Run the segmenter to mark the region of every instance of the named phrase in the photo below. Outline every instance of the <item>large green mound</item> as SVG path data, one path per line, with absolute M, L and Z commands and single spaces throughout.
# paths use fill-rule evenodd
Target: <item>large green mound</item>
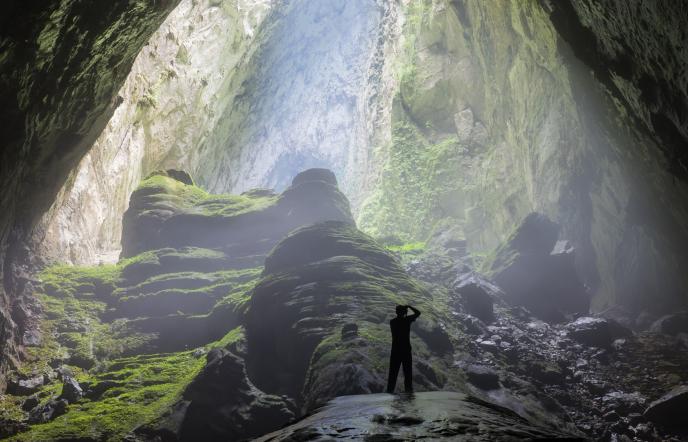
M 118 440 L 140 426 L 139 438 L 156 432 L 157 419 L 176 407 L 188 409 L 191 417 L 204 414 L 208 406 L 195 390 L 213 389 L 197 379 L 215 379 L 210 358 L 204 363 L 205 356 L 214 348 L 237 352 L 244 340 L 241 326 L 252 288 L 260 276 L 265 255 L 293 228 L 329 219 L 352 223 L 348 201 L 337 187 L 336 180 L 330 171 L 314 170 L 297 175 L 292 186 L 280 195 L 261 188 L 238 195 L 213 195 L 196 186 L 188 173 L 171 170 L 151 174 L 132 195 L 123 230 L 123 259 L 117 264 L 88 267 L 54 266 L 43 271 L 35 294 L 43 313 L 34 328 L 25 364 L 12 375 L 12 394 L 0 398 L 0 419 L 25 430 L 16 436 L 17 440 Z M 260 393 L 245 376 L 225 388 L 229 401 L 214 408 L 232 410 L 238 406 L 284 420 L 293 416 L 282 399 Z M 72 378 L 80 384 L 84 396 L 61 402 L 62 384 Z M 218 359 L 233 373 L 243 373 L 243 358 L 230 353 Z M 180 412 L 177 431 L 186 431 L 199 425 Z M 251 411 L 246 416 L 246 428 L 235 428 L 235 432 L 259 430 L 251 426 Z M 197 387 L 188 387 L 195 378 Z
M 412 338 L 415 354 L 416 375 L 414 379 L 420 389 L 439 389 L 449 382 L 447 368 L 451 362 L 448 356 L 452 349 L 452 343 L 443 326 L 450 321 L 448 309 L 438 293 L 434 295 L 406 274 L 394 257 L 371 238 L 347 223 L 327 222 L 301 228 L 293 232 L 273 250 L 266 260 L 264 276 L 253 289 L 246 321 L 248 349 L 247 366 L 256 385 L 265 391 L 292 396 L 308 410 L 338 395 L 382 392 L 386 380 L 389 351 L 389 319 L 393 318 L 395 304 L 414 304 L 424 313 L 413 328 Z
M 265 254 L 288 232 L 302 225 L 325 220 L 339 220 L 353 223 L 348 201 L 338 189 L 336 179 L 327 175 L 306 171 L 296 176 L 292 185 L 279 196 L 270 191 L 250 191 L 240 195 L 213 195 L 194 185 L 190 178 L 178 171 L 159 171 L 148 177 L 131 196 L 130 205 L 123 218 L 122 257 L 129 257 L 145 251 L 167 247 L 197 246 L 223 250 L 231 256 L 244 256 Z

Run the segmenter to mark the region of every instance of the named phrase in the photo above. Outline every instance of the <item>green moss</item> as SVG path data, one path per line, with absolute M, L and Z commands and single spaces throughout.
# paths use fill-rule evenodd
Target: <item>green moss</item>
M 254 211 L 261 210 L 275 203 L 278 197 L 269 195 L 248 195 L 210 194 L 198 186 L 186 184 L 167 176 L 157 174 L 146 178 L 135 191 L 138 195 L 132 198 L 145 196 L 147 210 L 154 209 L 160 205 L 172 204 L 177 211 L 210 216 L 231 217 Z
M 426 242 L 412 242 L 410 243 L 406 243 L 401 245 L 397 245 L 387 246 L 387 249 L 394 252 L 410 252 L 423 251 L 426 247 Z
M 46 424 L 32 426 L 28 432 L 19 434 L 10 440 L 25 441 L 42 441 L 60 439 L 92 438 L 96 440 L 117 441 L 134 428 L 151 420 L 163 412 L 177 400 L 185 387 L 205 364 L 205 359 L 194 357 L 191 351 L 177 353 L 140 356 L 115 360 L 110 363 L 103 373 L 78 376 L 76 380 L 93 384 L 106 380 L 114 380 L 120 385 L 107 390 L 98 401 L 83 400 L 75 404 L 70 405 L 68 413 Z M 239 334 L 235 332 L 230 339 Z

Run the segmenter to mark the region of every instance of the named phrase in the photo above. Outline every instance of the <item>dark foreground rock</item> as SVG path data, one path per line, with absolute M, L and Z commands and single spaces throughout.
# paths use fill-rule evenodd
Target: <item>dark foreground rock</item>
M 469 314 L 474 316 L 488 324 L 494 321 L 495 318 L 493 308 L 493 297 L 503 295 L 501 291 L 498 287 L 481 277 L 475 273 L 471 272 L 460 276 L 454 283 L 452 291 L 460 297 L 460 303 L 465 311 Z
M 243 440 L 261 435 L 280 427 L 294 418 L 293 405 L 278 396 L 267 395 L 253 386 L 246 374 L 243 360 L 229 351 L 222 349 L 214 349 L 208 353 L 206 366 L 187 387 L 181 400 L 166 413 L 155 421 L 136 430 L 135 434 L 139 440 L 196 441 L 224 441 Z
M 684 311 L 664 316 L 655 321 L 650 328 L 651 332 L 660 333 L 671 335 L 677 335 L 681 333 L 688 333 L 688 312 Z
M 566 241 L 557 241 L 559 226 L 540 213 L 532 213 L 527 216 L 505 244 L 498 248 L 491 260 L 486 263 L 487 274 L 506 292 L 506 299 L 513 304 L 525 307 L 541 319 L 553 322 L 563 321 L 566 314 L 584 314 L 588 312 L 590 303 L 590 295 L 577 274 L 574 261 L 574 248 Z
M 645 416 L 650 420 L 659 425 L 672 429 L 677 429 L 688 430 L 688 385 L 684 385 L 676 388 L 666 394 L 657 400 L 651 403 L 645 412 Z
M 582 317 L 567 325 L 567 333 L 570 338 L 576 341 L 586 345 L 604 348 L 611 346 L 613 339 L 612 330 L 608 321 L 602 318 L 586 317 Z
M 259 441 L 321 441 L 337 439 L 373 441 L 452 440 L 465 439 L 480 441 L 549 440 L 585 440 L 574 435 L 534 425 L 509 410 L 460 393 L 446 392 L 422 392 L 411 396 L 380 394 L 338 397 L 314 414 L 290 426 L 257 439 Z

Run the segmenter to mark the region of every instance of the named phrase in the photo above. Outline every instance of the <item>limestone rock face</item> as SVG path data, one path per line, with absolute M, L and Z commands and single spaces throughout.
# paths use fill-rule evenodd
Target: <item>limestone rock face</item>
M 334 220 L 353 223 L 348 201 L 338 189 L 334 175 L 328 171 L 317 173 L 306 171 L 294 177 L 294 184 L 278 196 L 264 193 L 246 193 L 242 195 L 211 195 L 192 184 L 187 184 L 190 178 L 174 170 L 151 175 L 132 195 L 129 209 L 124 215 L 122 241 L 122 257 L 128 257 L 149 250 L 171 247 L 175 248 L 191 246 L 225 250 L 229 256 L 264 255 L 287 233 L 297 227 L 321 221 Z
M 688 101 L 688 78 L 680 73 L 685 69 L 688 36 L 680 31 L 685 14 L 682 4 L 671 2 L 645 2 L 637 0 L 625 2 L 611 2 L 602 4 L 589 0 L 575 0 L 568 2 L 550 2 L 548 6 L 552 22 L 562 38 L 568 42 L 575 54 L 595 72 L 596 77 L 634 118 L 634 122 L 643 126 L 660 140 L 657 146 L 666 152 L 671 161 L 668 167 L 672 173 L 685 179 L 688 168 L 688 156 L 684 147 L 688 141 L 688 122 L 685 117 L 686 105 Z
M 506 299 L 515 304 L 524 306 L 540 318 L 550 321 L 561 321 L 564 314 L 573 313 L 583 314 L 588 313 L 590 300 L 587 290 L 578 277 L 574 261 L 573 249 L 564 241 L 557 242 L 559 227 L 542 214 L 532 213 L 525 218 L 522 223 L 513 233 L 507 242 L 495 251 L 492 259 L 485 264 L 488 273 L 504 291 Z
M 471 440 L 483 441 L 546 440 L 586 440 L 581 437 L 532 424 L 509 410 L 460 393 L 440 392 L 425 392 L 407 396 L 397 396 L 386 394 L 362 395 L 341 397 L 331 401 L 319 411 L 292 425 L 257 439 L 257 441 L 281 441 L 304 440 L 322 441 L 329 440 L 334 436 L 355 440 L 421 440 L 427 438 L 435 440 L 454 440 L 469 436 Z
M 332 221 L 301 228 L 293 232 L 279 244 L 267 258 L 263 277 L 251 293 L 251 304 L 246 317 L 247 344 L 249 349 L 247 364 L 250 375 L 258 387 L 269 393 L 287 394 L 298 399 L 306 411 L 335 396 L 349 394 L 373 393 L 382 391 L 385 384 L 389 334 L 388 320 L 393 317 L 393 306 L 399 303 L 416 305 L 423 313 L 412 327 L 412 341 L 418 368 L 414 380 L 418 389 L 438 389 L 446 382 L 443 357 L 453 349 L 448 335 L 439 325 L 446 320 L 446 311 L 437 309 L 433 304 L 430 293 L 407 275 L 391 255 L 351 224 Z M 355 332 L 350 331 L 352 324 L 356 325 Z
M 0 291 L 0 388 L 4 385 L 3 373 L 21 351 L 15 346 L 29 324 L 10 312 L 10 302 L 15 311 L 28 309 L 30 302 L 24 292 L 26 265 L 31 259 L 33 252 L 25 246 L 36 223 L 53 202 L 67 177 L 96 139 L 119 104 L 118 93 L 140 49 L 178 2 L 174 0 L 158 2 L 110 2 L 99 7 L 96 15 L 92 13 L 92 5 L 82 2 L 45 1 L 38 5 L 15 0 L 5 3 L 0 25 L 3 30 L 0 45 L 3 56 L 0 62 L 0 119 L 3 123 L 0 169 L 0 274 L 4 283 Z
M 200 160 L 192 170 L 204 186 L 215 192 L 241 192 L 254 187 L 269 187 L 281 190 L 288 186 L 293 175 L 301 169 L 312 167 L 325 167 L 336 172 L 344 191 L 354 199 L 359 195 L 357 188 L 366 180 L 367 166 L 374 145 L 372 139 L 375 122 L 389 114 L 389 90 L 392 79 L 388 78 L 386 52 L 396 45 L 397 14 L 401 4 L 371 0 L 354 0 L 338 3 L 295 0 L 277 4 L 256 37 L 257 44 L 255 54 L 239 83 L 239 98 L 222 110 L 220 124 L 209 136 L 198 155 Z
M 377 237 L 396 235 L 407 241 L 425 241 L 439 231 L 451 231 L 456 241 L 465 240 L 468 253 L 483 255 L 502 243 L 529 212 L 541 212 L 561 226 L 561 233 L 576 249 L 576 264 L 583 282 L 591 288 L 593 310 L 621 304 L 637 314 L 645 309 L 660 314 L 686 305 L 686 274 L 676 269 L 688 266 L 685 254 L 687 183 L 676 170 L 685 170 L 686 111 L 685 51 L 686 35 L 676 23 L 686 17 L 682 5 L 644 2 L 544 1 L 514 2 L 503 8 L 495 8 L 486 1 L 445 1 L 410 2 L 403 10 L 402 48 L 396 52 L 397 78 L 391 116 L 378 130 L 388 134 L 374 156 L 371 170 L 380 172 L 356 209 L 359 228 Z
M 182 167 L 192 170 L 201 146 L 214 130 L 225 106 L 231 105 L 237 86 L 233 84 L 246 69 L 243 65 L 256 48 L 253 39 L 273 4 L 269 1 L 251 0 L 198 1 L 182 0 L 151 37 L 136 58 L 124 83 L 118 91 L 118 106 L 104 128 L 77 167 L 70 171 L 70 177 L 35 231 L 35 248 L 46 259 L 77 264 L 92 264 L 99 261 L 115 262 L 120 246 L 122 215 L 127 208 L 129 197 L 145 176 L 159 168 Z

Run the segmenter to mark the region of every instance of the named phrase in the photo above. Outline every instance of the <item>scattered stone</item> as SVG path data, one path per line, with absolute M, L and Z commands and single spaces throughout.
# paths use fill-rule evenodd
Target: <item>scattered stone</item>
M 461 323 L 465 326 L 466 333 L 473 335 L 482 335 L 486 333 L 486 329 L 484 324 L 477 318 L 471 315 L 459 313 L 456 315 Z
M 27 411 L 29 411 L 36 407 L 39 403 L 40 402 L 37 396 L 33 395 L 35 396 L 31 396 L 24 400 L 22 404 L 22 410 Z
M 78 401 L 82 398 L 83 394 L 83 390 L 79 384 L 74 378 L 68 376 L 63 378 L 63 386 L 60 398 L 65 400 L 69 403 L 74 403 Z
M 493 353 L 497 353 L 500 349 L 499 345 L 494 341 L 490 340 L 482 340 L 480 339 L 476 341 L 479 346 L 483 349 L 489 352 Z
M 42 375 L 38 376 L 35 376 L 27 379 L 11 380 L 8 382 L 7 389 L 7 393 L 18 396 L 27 396 L 32 394 L 36 392 L 44 383 L 44 379 Z
M 625 393 L 617 391 L 613 391 L 604 395 L 602 399 L 606 409 L 613 410 L 622 415 L 626 415 L 633 412 L 641 412 L 645 406 L 646 400 L 642 395 L 636 392 L 632 393 Z
M 485 390 L 492 390 L 500 388 L 499 381 L 499 375 L 492 369 L 484 365 L 470 364 L 463 368 L 469 382 L 479 388 Z
M 29 415 L 28 422 L 30 424 L 39 424 L 48 422 L 66 413 L 68 408 L 68 402 L 64 399 L 59 399 L 57 400 L 52 400 L 41 406 L 34 408 Z
M 8 438 L 16 434 L 28 429 L 26 422 L 21 421 L 8 418 L 4 418 L 0 417 L 0 439 Z
M 613 340 L 608 321 L 602 318 L 586 317 L 582 317 L 567 325 L 567 333 L 570 338 L 585 345 L 606 348 L 610 346 Z
M 118 387 L 122 385 L 121 383 L 113 380 L 104 380 L 93 385 L 86 391 L 85 396 L 92 400 L 98 399 L 104 392 L 112 388 Z
M 661 333 L 671 335 L 677 335 L 680 333 L 688 333 L 688 312 L 683 312 L 676 313 L 664 316 L 654 322 L 650 327 L 650 331 L 657 333 Z
M 495 294 L 502 294 L 499 288 L 485 280 L 474 273 L 468 273 L 459 277 L 454 285 L 454 291 L 459 295 L 463 302 L 463 306 L 466 312 L 478 318 L 488 324 L 494 321 L 493 301 L 492 296 Z
M 341 336 L 342 340 L 346 340 L 353 339 L 357 337 L 358 337 L 358 325 L 354 323 L 347 323 L 342 326 L 341 332 Z
M 57 375 L 57 378 L 63 380 L 68 377 L 72 377 L 74 376 L 73 372 L 68 366 L 64 365 L 63 365 L 54 370 Z
M 494 259 L 486 264 L 488 275 L 504 290 L 506 299 L 513 304 L 525 307 L 538 317 L 550 322 L 562 322 L 566 313 L 580 313 L 585 314 L 589 311 L 590 295 L 578 276 L 574 261 L 574 248 L 566 241 L 557 241 L 559 226 L 551 221 L 544 214 L 532 213 L 526 217 L 518 228 L 505 243 L 495 251 Z
M 206 354 L 206 349 L 204 348 L 199 348 L 195 350 L 194 351 L 192 354 L 197 359 L 201 357 L 205 354 Z
M 683 385 L 675 388 L 658 399 L 652 402 L 644 413 L 645 417 L 658 425 L 670 428 L 688 429 L 688 385 Z
M 31 329 L 25 331 L 22 336 L 22 341 L 23 345 L 28 346 L 39 346 L 41 343 L 41 334 L 39 330 L 35 329 Z

